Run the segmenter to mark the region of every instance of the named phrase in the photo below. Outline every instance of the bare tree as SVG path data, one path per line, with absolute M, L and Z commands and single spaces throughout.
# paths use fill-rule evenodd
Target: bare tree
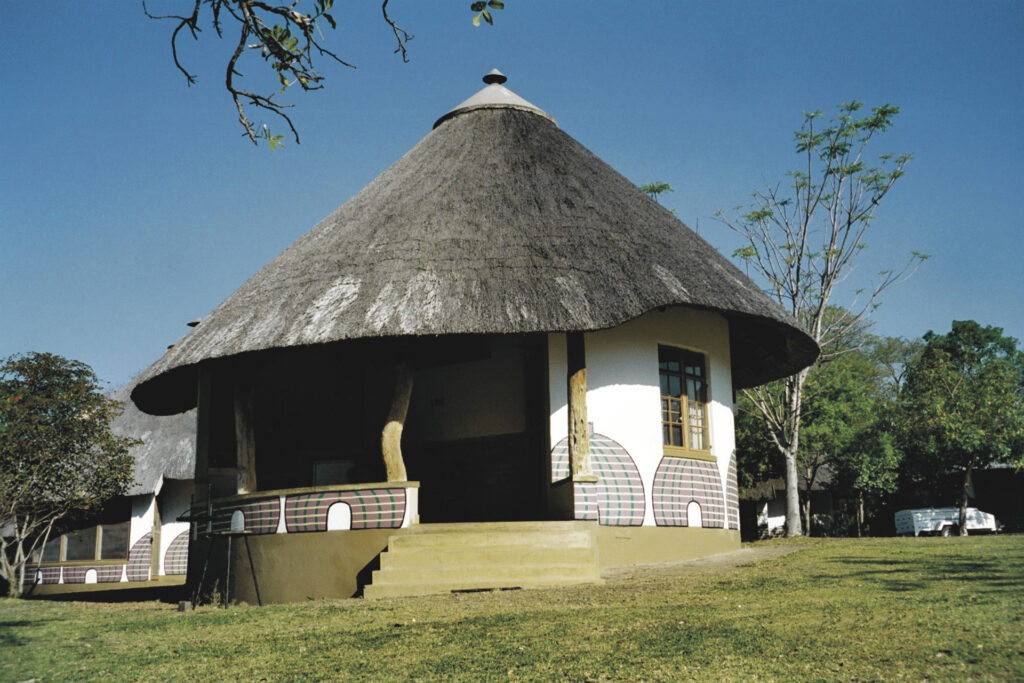
M 867 117 L 855 117 L 864 104 L 855 101 L 840 105 L 837 115 L 823 130 L 816 127 L 823 112 L 804 113 L 804 123 L 795 135 L 797 153 L 801 155 L 803 169 L 789 173 L 789 182 L 754 191 L 752 207 L 737 210 L 734 218 L 718 211 L 718 219 L 746 240 L 746 245 L 734 252 L 766 282 L 768 294 L 792 314 L 824 351 L 818 362 L 826 362 L 849 346 L 843 342 L 878 304 L 881 294 L 910 276 L 926 255 L 914 252 L 901 268 L 882 270 L 871 286 L 856 291 L 854 302 L 840 309 L 828 306 L 838 286 L 846 280 L 874 218 L 876 208 L 902 174 L 912 155 L 880 155 L 876 166 L 866 161 L 866 150 L 873 137 L 887 130 L 900 109 L 887 104 L 873 109 Z M 797 470 L 803 389 L 809 368 L 783 380 L 783 390 L 774 392 L 764 386 L 745 391 L 778 451 L 784 457 L 787 494 L 787 536 L 801 535 Z

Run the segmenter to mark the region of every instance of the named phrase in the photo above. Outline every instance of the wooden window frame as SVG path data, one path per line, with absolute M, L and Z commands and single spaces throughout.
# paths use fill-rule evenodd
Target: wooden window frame
M 92 527 L 85 527 L 64 532 L 56 537 L 58 545 L 58 560 L 38 562 L 44 549 L 38 548 L 34 553 L 34 558 L 32 562 L 37 564 L 41 567 L 68 566 L 97 566 L 123 564 L 127 563 L 130 552 L 130 525 L 129 529 L 129 542 L 123 557 L 101 559 L 103 530 L 104 524 L 95 524 L 96 532 L 92 559 L 67 560 L 67 536 Z M 46 544 L 53 543 L 55 539 L 51 537 Z M 113 526 L 123 522 L 109 524 Z
M 662 410 L 662 423 L 663 455 L 673 457 L 685 457 L 715 462 L 716 458 L 711 454 L 710 431 L 710 383 L 707 370 L 706 354 L 678 347 L 659 344 L 658 349 L 659 373 L 659 392 L 661 392 L 662 380 L 666 376 L 678 378 L 680 386 L 680 395 L 660 394 Z M 687 379 L 701 383 L 702 387 L 703 401 L 692 400 L 687 396 Z M 695 428 L 703 433 L 703 448 L 692 446 L 692 432 Z M 699 425 L 690 424 L 690 410 L 694 405 L 700 411 L 702 418 Z M 681 443 L 672 443 L 671 427 L 679 428 L 682 436 Z M 672 402 L 677 402 L 679 421 L 672 421 Z M 679 362 L 679 371 L 673 371 L 664 366 L 671 361 Z M 702 370 L 700 374 L 688 373 L 685 368 L 697 366 Z

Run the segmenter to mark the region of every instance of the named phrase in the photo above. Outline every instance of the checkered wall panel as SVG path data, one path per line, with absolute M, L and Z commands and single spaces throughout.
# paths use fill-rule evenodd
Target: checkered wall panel
M 231 530 L 231 518 L 236 510 L 242 511 L 244 518 L 245 530 L 255 535 L 270 534 L 276 533 L 278 527 L 280 515 L 280 497 L 272 497 L 227 504 L 215 508 L 213 512 L 212 528 L 213 532 L 226 532 Z
M 85 575 L 91 567 L 63 567 L 63 582 L 66 584 L 84 583 L 85 579 Z
M 707 528 L 725 528 L 725 512 L 721 481 L 717 467 L 714 463 L 686 458 L 664 456 L 655 475 L 652 498 L 655 521 L 658 526 L 688 526 L 687 507 L 692 500 L 701 506 L 702 527 Z
M 600 524 L 599 503 L 599 485 L 588 482 L 573 482 L 574 494 L 574 518 L 577 520 L 599 520 Z
M 61 577 L 61 567 L 47 567 L 38 569 L 38 571 L 41 575 L 40 584 L 56 584 L 60 583 Z M 25 580 L 23 585 L 35 583 L 35 578 L 37 571 L 29 565 L 26 569 L 25 574 Z
M 189 532 L 188 530 L 182 532 L 173 539 L 169 545 L 164 557 L 164 575 L 185 575 L 187 571 Z
M 737 531 L 740 529 L 739 500 L 738 494 L 737 471 L 736 457 L 734 452 L 730 459 L 726 484 L 726 508 L 728 524 L 728 528 Z
M 129 552 L 127 571 L 127 575 L 128 581 L 146 581 L 150 579 L 150 574 L 152 555 L 152 531 L 141 537 L 133 546 Z
M 123 563 L 115 565 L 63 567 L 63 574 L 64 584 L 79 584 L 85 582 L 86 575 L 89 570 L 96 570 L 97 576 L 97 583 L 106 583 L 121 582 L 122 574 L 124 567 Z
M 400 528 L 406 512 L 406 493 L 404 488 L 377 488 L 290 495 L 286 497 L 285 508 L 285 522 L 288 533 L 327 531 L 327 517 L 330 506 L 339 502 L 349 504 L 351 511 L 352 530 L 375 528 Z
M 597 484 L 574 482 L 574 495 L 576 502 L 576 519 L 599 519 L 601 525 L 628 526 L 642 526 L 645 508 L 645 499 L 643 483 L 634 461 L 628 452 L 618 443 L 606 436 L 599 434 L 590 434 L 591 467 L 600 480 Z M 564 438 L 552 449 L 552 482 L 569 477 L 568 439 Z M 593 509 L 596 503 L 596 517 Z

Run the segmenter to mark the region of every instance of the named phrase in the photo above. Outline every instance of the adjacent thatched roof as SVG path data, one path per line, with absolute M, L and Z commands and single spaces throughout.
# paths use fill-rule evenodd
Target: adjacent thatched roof
M 205 360 L 268 349 L 368 338 L 432 335 L 590 331 L 613 327 L 659 307 L 680 305 L 720 311 L 730 322 L 734 383 L 741 388 L 791 374 L 814 360 L 818 347 L 795 323 L 728 260 L 637 187 L 557 127 L 549 116 L 525 105 L 474 97 L 472 105 L 446 114 L 431 133 L 381 175 L 258 272 L 145 372 L 132 397 L 144 411 L 164 414 L 192 407 L 195 397 L 196 365 Z
M 118 435 L 142 440 L 142 444 L 133 447 L 130 451 L 135 460 L 135 481 L 128 491 L 128 495 L 137 495 L 154 492 L 161 478 L 187 480 L 194 479 L 195 453 L 196 411 L 192 410 L 176 415 L 160 417 L 143 413 L 131 402 L 130 395 L 132 384 L 115 391 L 112 397 L 124 404 L 124 410 L 112 423 L 112 430 Z
M 783 476 L 759 481 L 751 487 L 741 489 L 738 496 L 741 500 L 758 502 L 774 500 L 777 498 L 784 499 L 786 490 L 786 484 Z M 835 482 L 836 476 L 832 468 L 825 464 L 818 470 L 810 491 L 825 491 L 830 489 Z M 804 477 L 799 477 L 798 482 L 798 490 L 806 492 L 807 486 Z

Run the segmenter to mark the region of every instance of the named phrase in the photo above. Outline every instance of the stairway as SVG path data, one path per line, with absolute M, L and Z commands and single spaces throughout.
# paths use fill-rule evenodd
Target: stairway
M 595 523 L 566 521 L 562 522 L 520 522 L 429 524 L 417 525 L 405 533 L 391 537 L 386 551 L 380 555 L 380 569 L 373 572 L 371 583 L 364 588 L 364 597 L 369 599 L 466 591 L 509 589 L 600 582 Z

